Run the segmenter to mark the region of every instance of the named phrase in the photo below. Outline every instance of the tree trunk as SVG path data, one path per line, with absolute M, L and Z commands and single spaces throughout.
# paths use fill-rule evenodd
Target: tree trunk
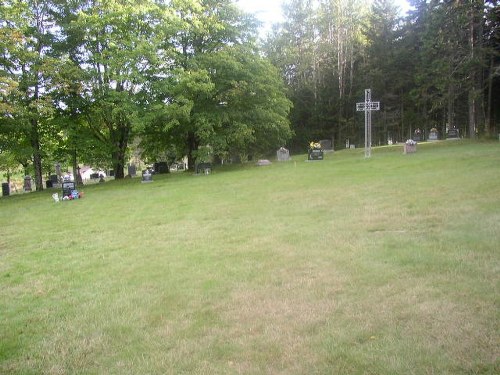
M 490 134 L 492 130 L 491 126 L 492 124 L 492 96 L 493 78 L 494 62 L 493 53 L 490 57 L 490 65 L 488 77 L 488 85 L 487 100 L 487 104 L 485 124 L 485 130 L 486 134 Z
M 80 170 L 77 163 L 77 152 L 76 147 L 75 150 L 73 152 L 73 161 L 72 159 L 73 174 L 75 178 L 76 185 L 78 186 L 83 185 L 83 181 L 80 172 Z
M 188 160 L 188 169 L 194 171 L 195 169 L 195 163 L 196 161 L 193 152 L 198 149 L 199 144 L 194 133 L 195 132 L 189 132 L 188 135 L 187 143 L 188 147 L 188 156 L 187 154 Z
M 125 160 L 127 147 L 128 147 L 128 141 L 130 132 L 130 128 L 126 121 L 120 121 L 117 126 L 112 132 L 112 138 L 114 142 L 115 148 L 112 155 L 114 173 L 115 175 L 115 179 L 123 179 L 124 177 Z
M 451 130 L 454 126 L 454 88 L 453 83 L 450 83 L 449 87 L 448 88 L 448 96 L 447 121 L 447 128 Z
M 483 109 L 483 104 L 482 95 L 480 94 L 481 82 L 481 60 L 482 30 L 482 15 L 484 8 L 484 0 L 480 0 L 471 2 L 469 13 L 469 41 L 471 68 L 470 76 L 469 101 L 468 99 L 469 115 L 469 136 L 471 139 L 475 137 L 477 132 L 477 121 L 479 112 L 478 109 Z
M 112 156 L 113 161 L 113 165 L 114 175 L 115 179 L 123 179 L 124 177 L 125 157 L 127 144 L 123 142 L 118 142 L 117 147 Z
M 125 156 L 125 150 L 123 149 L 119 149 L 113 153 L 113 167 L 114 175 L 115 179 L 122 179 L 124 178 Z
M 43 189 L 42 159 L 40 147 L 40 143 L 38 129 L 38 121 L 35 119 L 31 119 L 31 144 L 33 152 L 33 162 L 35 175 L 35 179 L 36 191 L 42 191 Z

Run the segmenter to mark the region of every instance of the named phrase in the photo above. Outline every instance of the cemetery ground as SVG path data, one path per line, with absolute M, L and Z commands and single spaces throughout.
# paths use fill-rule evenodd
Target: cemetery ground
M 500 144 L 459 141 L 419 144 L 416 154 L 402 155 L 402 145 L 373 149 L 372 157 L 364 160 L 362 148 L 327 154 L 322 162 L 306 162 L 307 155 L 292 155 L 293 161 L 262 167 L 252 165 L 218 168 L 209 176 L 194 176 L 189 173 L 155 176 L 152 184 L 141 184 L 138 178 L 84 187 L 84 199 L 56 203 L 51 199 L 52 190 L 0 198 L 0 374 L 455 374 L 495 374 L 500 372 L 499 294 L 500 238 Z

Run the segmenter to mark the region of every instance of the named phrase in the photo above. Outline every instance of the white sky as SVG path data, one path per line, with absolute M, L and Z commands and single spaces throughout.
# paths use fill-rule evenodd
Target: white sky
M 255 15 L 258 19 L 264 23 L 262 35 L 271 30 L 272 24 L 278 22 L 282 21 L 281 5 L 285 0 L 236 0 L 242 10 Z M 409 6 L 406 0 L 394 0 L 397 5 L 401 8 L 403 15 L 409 10 Z

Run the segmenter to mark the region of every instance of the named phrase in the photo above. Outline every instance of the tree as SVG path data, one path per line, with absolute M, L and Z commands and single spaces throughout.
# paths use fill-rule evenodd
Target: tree
M 78 4 L 78 8 L 68 9 L 75 17 L 65 17 L 69 22 L 64 25 L 64 31 L 68 39 L 78 42 L 71 47 L 70 55 L 73 62 L 81 71 L 80 76 L 82 89 L 78 97 L 67 97 L 66 108 L 70 108 L 69 115 L 81 112 L 85 119 L 78 121 L 79 125 L 86 128 L 88 134 L 109 153 L 111 162 L 116 178 L 123 178 L 127 147 L 135 132 L 141 125 L 140 114 L 147 109 L 148 99 L 149 78 L 154 75 L 162 53 L 160 44 L 165 36 L 161 31 L 169 13 L 151 1 L 129 0 L 117 0 L 87 2 L 82 6 Z
M 498 47 L 500 44 L 500 6 L 497 0 L 486 1 L 486 8 L 484 32 L 484 47 L 486 51 L 486 59 L 489 60 L 487 66 L 487 72 L 485 81 L 486 91 L 485 126 L 485 133 L 490 134 L 494 134 L 494 118 L 500 118 L 500 52 Z
M 290 103 L 286 100 L 283 84 L 274 68 L 254 50 L 256 30 L 254 20 L 241 13 L 231 1 L 194 0 L 189 1 L 174 1 L 170 4 L 172 12 L 179 16 L 180 27 L 171 40 L 176 52 L 171 65 L 163 65 L 162 78 L 155 81 L 151 88 L 154 99 L 154 112 L 147 116 L 148 124 L 141 136 L 141 147 L 149 153 L 167 149 L 171 144 L 175 145 L 179 156 L 187 155 L 189 167 L 194 169 L 197 149 L 209 144 L 217 155 L 224 157 L 232 153 L 242 153 L 263 152 L 265 145 L 280 146 L 291 136 L 287 118 Z
M 2 133 L 7 134 L 10 139 L 15 141 L 16 145 L 11 145 L 11 151 L 16 153 L 21 162 L 26 166 L 26 148 L 30 148 L 29 157 L 34 167 L 36 190 L 43 190 L 42 168 L 43 148 L 44 137 L 48 137 L 50 132 L 50 120 L 53 110 L 51 99 L 55 86 L 53 78 L 58 68 L 60 61 L 54 53 L 52 45 L 57 29 L 52 16 L 51 11 L 54 5 L 51 0 L 29 1 L 12 0 L 3 2 L 0 6 L 0 13 L 2 17 L 0 24 L 2 40 L 0 44 L 1 49 L 0 70 L 2 74 L 3 89 L 2 122 Z
M 486 10 L 484 1 L 475 0 L 468 2 L 413 1 L 417 9 L 408 22 L 407 26 L 410 31 L 406 35 L 413 40 L 419 38 L 421 42 L 415 59 L 419 63 L 415 65 L 413 95 L 427 124 L 441 127 L 444 133 L 447 127 L 461 127 L 461 130 L 471 138 L 476 136 L 478 130 L 485 127 L 477 125 L 484 122 L 484 99 L 486 91 L 483 78 L 488 59 L 488 51 L 484 46 L 484 27 Z
M 400 35 L 398 9 L 392 0 L 376 0 L 373 4 L 365 33 L 367 41 L 365 72 L 365 86 L 371 88 L 382 104 L 381 119 L 377 122 L 381 125 L 375 135 L 375 139 L 379 139 L 380 143 L 385 144 L 389 138 L 402 141 L 399 127 L 403 104 L 402 100 L 404 83 L 401 76 L 406 68 L 399 65 L 398 57 L 398 40 Z
M 267 40 L 266 52 L 273 63 L 279 68 L 289 87 L 289 96 L 294 104 L 291 116 L 291 120 L 296 136 L 294 144 L 295 148 L 302 148 L 312 139 L 331 138 L 335 136 L 338 145 L 345 134 L 356 131 L 352 129 L 354 110 L 353 98 L 356 93 L 356 73 L 365 39 L 360 31 L 367 14 L 367 9 L 363 1 L 328 0 L 291 0 L 284 5 L 285 21 L 276 27 L 273 36 Z

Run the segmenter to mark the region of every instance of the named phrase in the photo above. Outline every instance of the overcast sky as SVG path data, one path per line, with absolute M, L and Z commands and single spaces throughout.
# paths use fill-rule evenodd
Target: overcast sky
M 281 5 L 285 0 L 236 0 L 241 8 L 245 11 L 249 13 L 253 13 L 258 19 L 264 23 L 264 30 L 263 34 L 270 30 L 273 23 L 279 22 L 282 20 L 281 9 Z M 395 2 L 401 9 L 404 15 L 409 7 L 406 0 L 395 0 Z

